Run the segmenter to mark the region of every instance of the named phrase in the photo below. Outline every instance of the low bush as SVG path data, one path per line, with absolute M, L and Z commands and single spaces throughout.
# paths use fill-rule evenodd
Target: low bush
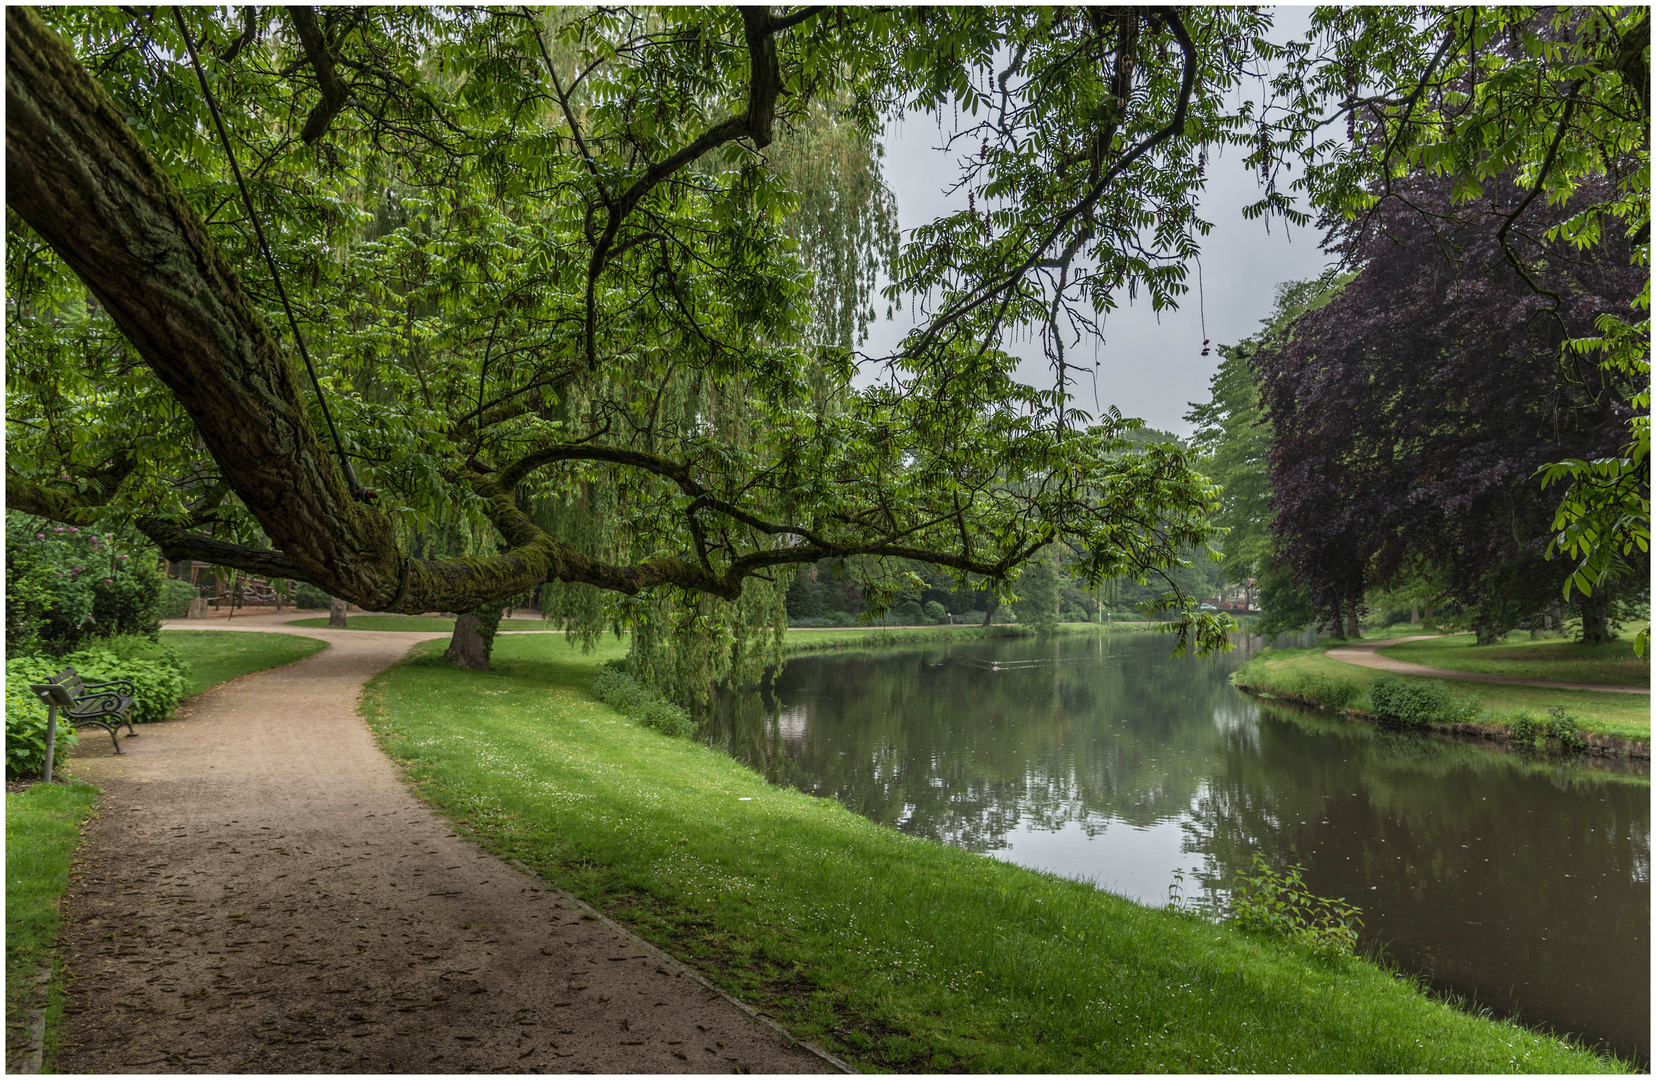
M 1371 706 L 1380 719 L 1407 728 L 1421 728 L 1433 723 L 1463 723 L 1476 720 L 1481 710 L 1477 701 L 1455 695 L 1443 682 L 1434 680 L 1415 681 L 1388 674 L 1376 681 L 1369 690 Z
M 687 709 L 653 695 L 633 678 L 620 661 L 611 661 L 600 666 L 593 684 L 593 695 L 643 725 L 673 737 L 689 737 L 695 734 L 696 726 Z
M 1549 739 L 1554 740 L 1562 751 L 1575 752 L 1585 749 L 1586 741 L 1575 718 L 1562 706 L 1556 706 L 1550 709 L 1546 719 L 1538 718 L 1526 710 L 1509 719 L 1507 723 L 1512 740 L 1521 746 L 1531 747 L 1540 745 Z
M 295 606 L 302 609 L 327 610 L 331 607 L 332 597 L 323 590 L 307 582 L 294 581 L 291 594 Z
M 186 581 L 170 578 L 163 581 L 161 601 L 162 617 L 166 619 L 175 619 L 187 617 L 191 603 L 199 596 L 199 588 Z
M 47 709 L 29 688 L 29 683 L 43 680 L 14 677 L 9 662 L 5 690 L 6 714 L 5 768 L 7 778 L 38 776 L 43 772 L 48 716 Z M 66 725 L 59 725 L 55 753 L 59 760 L 78 742 L 75 732 Z
M 8 688 L 14 682 L 24 685 L 41 682 L 56 675 L 66 666 L 73 666 L 86 682 L 99 682 L 127 679 L 134 684 L 133 720 L 140 723 L 166 719 L 181 701 L 188 685 L 188 668 L 173 647 L 136 635 L 123 635 L 94 641 L 87 647 L 63 657 L 29 656 L 8 659 L 6 666 Z M 44 715 L 45 706 L 35 700 L 35 707 Z
M 1332 958 L 1354 956 L 1362 921 L 1360 909 L 1341 900 L 1323 898 L 1311 893 L 1302 880 L 1302 868 L 1293 865 L 1283 872 L 1273 871 L 1260 854 L 1254 853 L 1252 874 L 1238 876 L 1232 891 L 1230 920 L 1241 929 L 1269 934 L 1301 943 L 1321 955 Z

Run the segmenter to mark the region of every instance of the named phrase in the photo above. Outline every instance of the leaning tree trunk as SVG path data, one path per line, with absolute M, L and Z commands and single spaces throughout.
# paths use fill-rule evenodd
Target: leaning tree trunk
M 347 628 L 347 602 L 339 598 L 331 598 L 329 618 L 329 627 Z
M 445 651 L 445 658 L 456 666 L 472 670 L 492 671 L 489 661 L 492 651 L 492 644 L 502 616 L 502 606 L 497 603 L 458 615 L 449 648 Z
M 991 625 L 993 617 L 998 606 L 998 602 L 993 594 L 989 594 L 986 599 L 986 614 L 982 626 L 987 627 Z

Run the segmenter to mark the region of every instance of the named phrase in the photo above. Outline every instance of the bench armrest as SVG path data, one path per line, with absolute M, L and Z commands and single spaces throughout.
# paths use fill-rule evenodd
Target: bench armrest
M 76 698 L 73 708 L 65 714 L 72 719 L 79 719 L 109 715 L 115 715 L 123 713 L 134 704 L 133 698 L 113 691 L 102 691 L 95 693 L 82 695 Z

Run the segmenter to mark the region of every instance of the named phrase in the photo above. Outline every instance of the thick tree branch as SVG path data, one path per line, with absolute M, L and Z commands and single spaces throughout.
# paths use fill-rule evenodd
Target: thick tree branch
M 349 92 L 339 78 L 325 38 L 317 22 L 314 10 L 306 5 L 289 8 L 289 13 L 310 65 L 317 77 L 322 99 L 310 114 L 300 134 L 301 140 L 308 145 L 320 138 L 349 100 Z

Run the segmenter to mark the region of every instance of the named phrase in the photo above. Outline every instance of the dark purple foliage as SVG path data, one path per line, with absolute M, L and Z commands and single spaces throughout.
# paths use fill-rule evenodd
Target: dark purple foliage
M 1447 570 L 1452 596 L 1472 611 L 1481 636 L 1500 633 L 1559 594 L 1568 566 L 1543 560 L 1557 493 L 1542 492 L 1534 472 L 1547 461 L 1606 454 L 1625 439 L 1627 388 L 1607 386 L 1594 360 L 1561 349 L 1566 337 L 1590 336 L 1603 312 L 1627 317 L 1644 276 L 1630 265 L 1625 240 L 1607 240 L 1584 252 L 1542 235 L 1565 215 L 1535 199 L 1507 236 L 1536 289 L 1513 269 L 1496 234 L 1522 193 L 1507 181 L 1486 188 L 1510 201 L 1451 205 L 1448 179 L 1419 176 L 1394 185 L 1375 213 L 1342 229 L 1337 242 L 1360 273 L 1333 301 L 1303 318 L 1287 341 L 1253 358 L 1276 437 L 1270 459 L 1277 546 L 1327 624 L 1350 626 L 1367 585 L 1388 585 L 1421 563 Z

